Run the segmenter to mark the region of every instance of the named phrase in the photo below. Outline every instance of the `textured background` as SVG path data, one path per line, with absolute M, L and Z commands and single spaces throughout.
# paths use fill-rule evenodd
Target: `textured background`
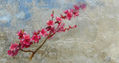
M 26 62 L 35 63 L 119 63 L 119 14 L 119 0 L 0 0 L 0 63 L 28 63 Z M 16 34 L 17 30 L 22 29 L 27 29 L 25 30 L 29 33 L 31 33 L 34 31 L 32 30 L 37 30 L 44 26 L 45 26 L 45 22 L 50 18 L 51 11 L 53 10 L 55 11 L 55 15 L 58 15 L 63 12 L 61 11 L 72 7 L 73 3 L 74 4 L 78 1 L 84 2 L 88 5 L 86 11 L 82 11 L 80 12 L 80 16 L 70 21 L 66 21 L 68 25 L 69 24 L 77 24 L 79 25 L 77 29 L 69 31 L 69 32 L 57 34 L 55 36 L 52 40 L 47 41 L 47 43 L 40 49 L 44 52 L 38 52 L 34 57 L 32 61 L 29 61 L 28 58 L 30 54 L 31 53 L 27 53 L 19 52 L 19 53 L 16 57 L 12 58 L 9 56 L 8 56 L 6 51 L 9 49 L 10 44 L 16 41 L 17 39 Z M 35 45 L 30 49 L 33 49 L 37 47 L 37 45 Z

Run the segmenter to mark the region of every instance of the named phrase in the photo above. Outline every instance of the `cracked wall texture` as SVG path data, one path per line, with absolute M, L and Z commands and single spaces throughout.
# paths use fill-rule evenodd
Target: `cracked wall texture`
M 29 61 L 28 58 L 30 54 L 31 53 L 27 53 L 19 52 L 19 53 L 16 57 L 12 58 L 9 56 L 8 56 L 6 51 L 9 49 L 10 44 L 16 41 L 17 39 L 16 34 L 17 30 L 25 28 L 28 33 L 32 33 L 34 31 L 32 30 L 37 30 L 42 27 L 45 26 L 45 22 L 50 18 L 50 15 L 53 9 L 55 11 L 55 15 L 58 15 L 65 9 L 69 6 L 76 2 L 75 0 L 75 2 L 72 0 L 69 1 L 65 0 L 58 0 L 58 5 L 56 6 L 50 4 L 49 3 L 49 2 L 53 2 L 53 0 L 44 2 L 39 0 L 41 5 L 35 5 L 37 4 L 36 1 L 28 0 L 26 0 L 26 2 L 25 4 L 24 2 L 24 6 L 21 6 L 19 10 L 18 6 L 23 4 L 22 0 L 21 1 L 21 3 L 19 2 L 20 0 L 15 0 L 18 1 L 17 3 L 13 0 L 10 1 L 12 2 L 6 3 L 8 2 L 2 2 L 5 0 L 0 0 L 3 4 L 0 5 L 0 63 L 25 63 L 30 62 L 28 63 L 119 63 L 119 14 L 119 0 L 78 0 L 84 2 L 87 4 L 87 8 L 85 11 L 81 11 L 80 16 L 71 20 L 72 21 L 66 21 L 67 24 L 77 24 L 79 25 L 77 29 L 71 30 L 67 32 L 63 33 L 56 34 L 55 37 L 50 40 L 48 40 L 46 44 L 41 48 L 42 52 L 38 51 L 34 57 L 32 61 Z M 37 44 L 36 44 L 29 49 L 35 49 L 37 46 Z M 62 6 L 64 5 L 68 5 L 66 7 Z M 11 3 L 14 2 L 12 5 L 9 3 Z M 72 4 L 68 4 L 71 2 L 72 2 Z M 29 4 L 26 4 L 26 3 L 28 3 L 29 1 Z

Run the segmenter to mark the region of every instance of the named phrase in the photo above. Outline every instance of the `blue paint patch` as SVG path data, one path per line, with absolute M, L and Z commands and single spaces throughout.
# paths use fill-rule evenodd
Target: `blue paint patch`
M 8 0 L 8 3 L 11 5 L 15 4 L 17 2 L 14 0 Z
M 21 20 L 24 19 L 25 15 L 25 13 L 24 12 L 20 12 L 15 15 L 17 19 Z
M 29 13 L 25 13 L 25 16 L 23 20 L 29 20 L 31 17 L 31 13 L 27 12 Z
M 0 26 L 3 26 L 1 27 L 6 26 L 10 26 L 10 21 L 11 23 L 12 18 L 9 12 L 8 12 L 4 9 L 0 9 Z
M 8 3 L 8 0 L 0 0 L 0 4 L 2 4 L 3 5 Z
M 36 0 L 36 5 L 35 3 L 36 7 L 41 8 L 50 8 L 48 9 L 56 8 L 60 7 L 56 0 L 43 0 L 43 3 L 46 5 L 39 5 L 41 1 L 42 0 Z
M 86 0 L 76 0 L 76 2 L 86 2 Z
M 14 19 L 14 16 L 17 22 L 15 23 L 20 26 L 18 27 L 22 27 L 23 26 L 24 27 L 25 26 L 27 21 L 29 21 L 32 17 L 32 13 L 29 11 L 33 11 L 31 9 L 33 8 L 33 4 L 31 3 L 35 2 L 36 7 L 41 8 L 50 8 L 48 9 L 57 8 L 62 8 L 60 7 L 64 5 L 62 5 L 57 1 L 59 0 L 42 0 L 45 5 L 39 5 L 41 2 L 41 0 L 0 0 L 0 5 L 2 5 L 2 8 L 5 9 L 7 8 L 8 9 L 9 8 L 5 5 L 10 4 L 10 6 L 16 7 L 15 8 L 15 10 L 19 10 L 15 12 L 17 13 L 11 13 L 11 15 L 7 9 L 5 12 L 4 13 L 6 14 L 0 15 L 0 26 L 13 26 L 9 23 L 11 23 L 13 17 Z M 68 8 L 71 8 L 73 4 L 72 3 L 72 2 L 66 4 L 67 7 L 65 7 L 65 9 Z M 82 2 L 88 1 L 86 0 L 74 0 L 77 2 L 81 1 Z M 21 23 L 23 24 L 18 24 Z
M 64 5 L 60 4 L 57 0 L 42 0 L 42 1 L 45 5 L 41 5 L 40 6 L 41 0 L 36 0 L 36 6 L 39 8 L 50 8 L 48 9 L 56 8 L 60 8 Z M 71 1 L 70 3 L 66 3 L 65 5 L 65 9 L 71 8 L 73 5 L 73 3 Z M 86 2 L 86 0 L 74 0 L 74 2 Z M 64 1 L 65 1 L 66 0 L 64 0 Z
M 4 27 L 2 26 L 8 26 L 6 27 L 10 26 L 11 18 L 11 17 L 7 15 L 8 16 L 4 16 L 0 17 L 0 26 Z
M 26 0 L 28 4 L 29 3 L 32 3 L 32 0 Z
M 51 0 L 45 0 L 43 1 L 47 4 L 51 4 Z
M 29 6 L 25 4 L 25 2 L 29 4 L 33 3 L 32 2 L 32 0 L 20 0 L 19 2 L 18 0 L 19 6 L 18 5 L 19 12 L 24 12 L 25 14 L 24 18 L 21 20 L 28 21 L 31 17 L 30 9 L 33 7 L 31 6 Z

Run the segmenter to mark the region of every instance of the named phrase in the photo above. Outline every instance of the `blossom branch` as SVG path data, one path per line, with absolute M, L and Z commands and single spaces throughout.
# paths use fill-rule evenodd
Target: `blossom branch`
M 44 45 L 48 38 L 49 38 L 56 33 L 52 33 L 54 34 L 49 34 L 45 39 L 35 51 L 33 51 L 31 57 L 30 55 L 30 59 L 31 61 L 33 57 L 38 50 Z
M 33 52 L 35 51 L 27 50 L 20 49 L 21 51 L 26 52 Z
M 55 18 L 54 17 L 54 11 L 52 11 L 51 18 L 51 20 L 48 20 L 46 24 L 47 24 L 47 27 L 40 29 L 42 30 L 34 31 L 32 37 L 30 37 L 30 34 L 28 34 L 23 30 L 18 31 L 17 36 L 18 34 L 19 43 L 12 43 L 8 51 L 7 50 L 8 55 L 12 56 L 16 56 L 17 55 L 19 50 L 23 51 L 24 52 L 30 52 L 32 53 L 30 57 L 30 59 L 32 59 L 37 51 L 45 44 L 48 39 L 58 32 L 58 33 L 61 32 L 65 32 L 67 30 L 73 29 L 77 27 L 77 25 L 71 26 L 69 24 L 69 27 L 65 27 L 65 23 L 62 21 L 66 19 L 71 20 L 73 16 L 74 17 L 79 16 L 79 10 L 82 9 L 84 10 L 86 6 L 85 4 L 81 4 L 79 5 L 74 5 L 74 8 L 73 9 L 69 9 L 64 11 L 64 14 L 60 14 L 60 16 Z M 35 51 L 29 50 L 24 50 L 24 48 L 28 48 L 29 47 L 33 44 L 35 43 L 39 43 L 39 41 L 42 37 L 46 37 L 43 41 L 43 43 L 42 41 L 38 48 L 35 49 Z

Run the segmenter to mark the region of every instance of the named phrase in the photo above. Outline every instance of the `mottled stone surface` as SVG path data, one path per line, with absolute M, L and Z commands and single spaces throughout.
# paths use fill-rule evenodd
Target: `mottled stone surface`
M 119 63 L 119 14 L 119 0 L 93 0 L 92 2 L 88 0 L 87 1 L 88 6 L 86 10 L 87 11 L 81 11 L 80 17 L 73 19 L 70 21 L 66 21 L 68 25 L 69 24 L 77 24 L 79 25 L 77 29 L 71 30 L 65 33 L 62 33 L 56 34 L 54 38 L 50 40 L 49 39 L 41 49 L 43 52 L 41 52 L 39 51 L 34 57 L 32 61 L 29 61 L 28 58 L 30 54 L 31 53 L 27 53 L 19 52 L 19 53 L 16 57 L 12 58 L 9 56 L 8 56 L 6 51 L 8 50 L 11 43 L 16 41 L 17 39 L 16 35 L 15 33 L 21 28 L 23 28 L 19 26 L 17 29 L 18 23 L 22 24 L 22 22 L 17 22 L 16 24 L 16 20 L 15 17 L 11 23 L 13 27 L 0 27 L 0 63 L 28 63 L 26 62 L 33 63 Z M 51 10 L 46 9 L 40 9 L 40 10 L 35 7 L 33 8 L 32 9 L 32 19 L 25 23 L 26 27 L 25 25 L 24 27 L 28 33 L 30 33 L 34 30 L 37 30 L 42 27 L 45 26 L 45 22 L 49 19 L 49 15 L 51 12 Z M 51 9 L 54 10 L 55 10 L 55 14 L 57 15 L 61 13 L 63 11 L 60 9 Z M 29 49 L 34 49 L 38 46 L 36 45 Z

